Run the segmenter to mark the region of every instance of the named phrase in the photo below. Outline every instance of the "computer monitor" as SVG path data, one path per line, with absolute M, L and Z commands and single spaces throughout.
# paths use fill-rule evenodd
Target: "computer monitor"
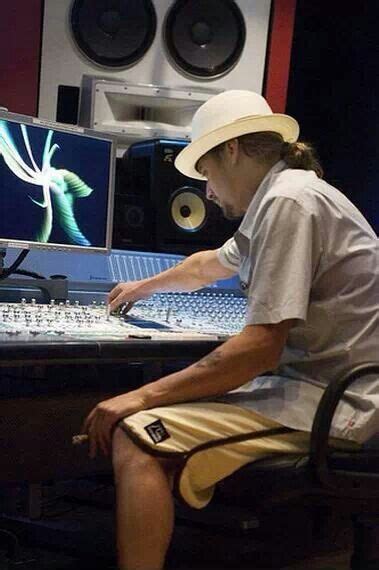
M 95 252 L 110 252 L 112 235 L 115 153 L 115 139 L 111 135 L 99 134 L 92 130 L 41 120 L 33 117 L 0 111 L 0 247 L 41 248 L 60 250 Z

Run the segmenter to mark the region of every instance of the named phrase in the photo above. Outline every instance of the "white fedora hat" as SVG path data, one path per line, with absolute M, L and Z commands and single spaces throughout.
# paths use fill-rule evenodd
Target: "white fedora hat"
M 175 161 L 176 168 L 186 176 L 201 180 L 205 178 L 197 171 L 195 167 L 199 159 L 211 149 L 224 142 L 242 135 L 256 132 L 269 131 L 281 134 L 286 142 L 295 142 L 299 135 L 299 125 L 295 119 L 285 114 L 275 114 L 262 96 L 256 93 L 245 90 L 229 90 L 215 95 L 205 102 L 195 113 L 192 120 L 192 142 L 179 153 Z

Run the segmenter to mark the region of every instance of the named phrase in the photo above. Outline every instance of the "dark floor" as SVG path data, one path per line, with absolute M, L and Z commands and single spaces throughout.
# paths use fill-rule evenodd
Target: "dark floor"
M 34 522 L 24 513 L 26 497 L 20 489 L 12 494 L 9 490 L 6 498 L 2 497 L 2 506 L 12 504 L 13 513 L 0 517 L 0 570 L 116 570 L 113 510 L 113 486 L 105 482 L 82 481 L 44 488 L 42 496 L 43 516 Z M 271 568 L 286 570 L 348 570 L 350 536 L 342 535 L 343 551 L 340 539 L 325 545 L 310 557 L 309 550 L 304 550 L 301 540 L 292 544 L 286 540 L 287 529 L 282 525 L 278 532 L 278 539 L 269 543 L 268 551 L 257 550 L 260 538 L 254 530 L 247 533 L 236 532 L 232 529 L 216 533 L 198 525 L 196 519 L 189 522 L 179 517 L 167 562 L 167 570 L 264 570 Z M 282 548 L 279 559 L 284 563 L 276 562 L 281 542 Z
M 60 552 L 55 552 L 36 547 L 23 547 L 14 563 L 10 563 L 0 554 L 0 570 L 91 570 L 116 570 L 116 565 L 110 562 L 88 558 L 76 557 Z M 279 570 L 348 570 L 349 566 L 349 554 L 342 553 L 331 556 L 317 557 L 310 559 L 288 566 L 283 567 Z M 166 570 L 223 570 L 223 566 L 219 562 L 216 564 L 211 564 L 207 562 L 198 562 L 194 564 L 189 562 L 182 561 L 172 562 Z M 237 561 L 234 566 L 228 566 L 228 570 L 260 570 L 253 562 L 241 565 Z
M 48 547 L 22 541 L 14 555 L 8 557 L 5 550 L 0 549 L 0 570 L 116 570 L 117 566 L 114 557 L 113 544 L 109 544 L 101 553 L 102 536 L 98 536 L 98 542 L 94 536 L 93 548 L 94 554 L 90 552 L 89 545 L 84 543 L 77 545 L 77 538 L 70 543 L 66 536 L 67 543 Z M 224 562 L 221 554 L 215 555 L 211 551 L 202 558 L 196 552 L 192 551 L 185 535 L 181 537 L 177 534 L 175 547 L 170 553 L 167 563 L 167 570 L 266 570 L 267 566 L 257 565 L 253 554 L 250 560 L 244 562 L 239 560 L 239 550 L 236 550 L 233 557 Z M 348 570 L 350 553 L 345 551 L 310 558 L 287 565 L 271 566 L 269 567 L 284 570 Z

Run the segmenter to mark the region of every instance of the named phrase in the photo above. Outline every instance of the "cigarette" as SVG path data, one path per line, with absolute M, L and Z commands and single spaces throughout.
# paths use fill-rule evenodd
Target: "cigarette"
M 77 434 L 72 437 L 72 444 L 75 445 L 80 445 L 88 441 L 89 438 L 87 434 Z

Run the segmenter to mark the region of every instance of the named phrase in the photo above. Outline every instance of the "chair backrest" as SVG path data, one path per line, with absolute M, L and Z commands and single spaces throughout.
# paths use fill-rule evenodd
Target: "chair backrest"
M 351 453 L 350 466 L 337 467 L 332 465 L 328 443 L 330 430 L 335 410 L 345 390 L 358 379 L 370 374 L 379 374 L 379 362 L 369 362 L 358 366 L 328 386 L 321 399 L 315 417 L 311 434 L 310 459 L 312 467 L 318 479 L 324 487 L 332 491 L 336 495 L 360 499 L 379 499 L 379 450 L 373 449 L 363 449 Z

